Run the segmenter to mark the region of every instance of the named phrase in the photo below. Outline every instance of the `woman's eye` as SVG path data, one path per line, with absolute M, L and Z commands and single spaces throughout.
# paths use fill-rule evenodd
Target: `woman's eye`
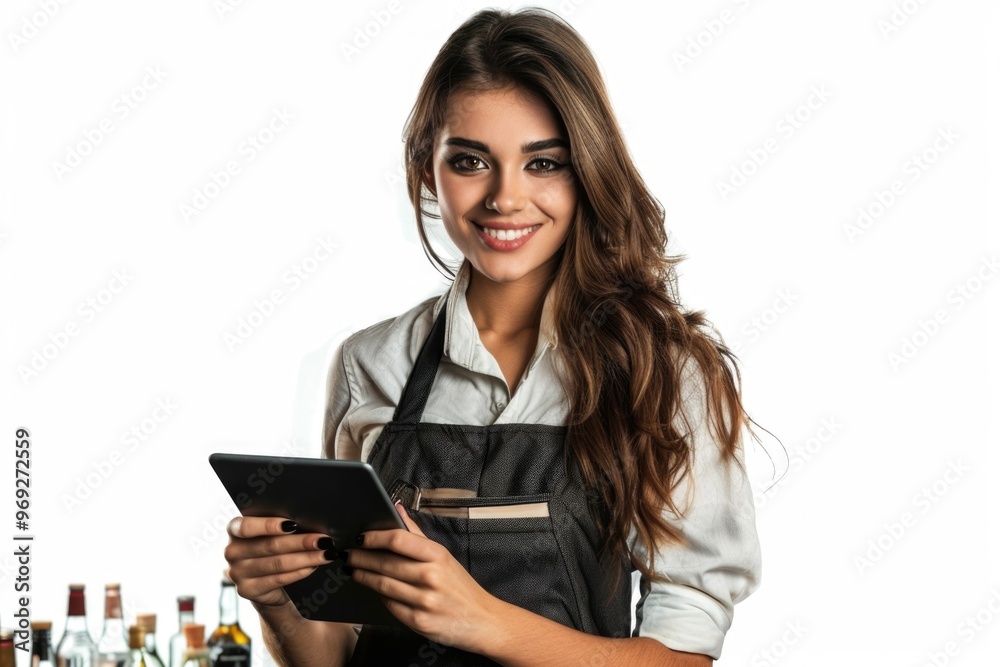
M 555 172 L 566 166 L 564 164 L 553 159 L 547 158 L 537 158 L 531 163 L 537 167 L 534 170 L 542 173 Z
M 464 171 L 477 171 L 483 162 L 481 158 L 471 155 L 465 155 L 454 158 L 450 163 L 457 168 Z

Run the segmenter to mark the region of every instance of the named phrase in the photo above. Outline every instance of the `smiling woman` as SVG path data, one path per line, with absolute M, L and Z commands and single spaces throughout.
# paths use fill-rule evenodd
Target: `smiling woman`
M 346 545 L 319 534 L 285 534 L 281 517 L 234 520 L 226 555 L 237 590 L 259 610 L 268 649 L 281 664 L 394 665 L 706 665 L 719 656 L 736 606 L 759 586 L 761 561 L 751 489 L 743 466 L 742 435 L 751 422 L 741 403 L 735 358 L 700 312 L 682 310 L 675 292 L 675 257 L 667 256 L 663 209 L 647 189 L 629 155 L 594 58 L 576 31 L 549 11 L 529 7 L 515 12 L 484 9 L 451 34 L 426 75 L 405 131 L 408 188 L 426 255 L 454 281 L 446 292 L 349 336 L 336 351 L 330 371 L 323 455 L 369 462 L 384 486 L 407 501 L 396 506 L 408 529 L 368 531 Z M 402 628 L 306 620 L 281 589 L 336 559 L 356 581 L 377 591 Z M 423 225 L 427 217 L 439 217 L 464 261 L 451 268 L 430 247 Z M 631 621 L 633 571 L 640 582 L 635 626 Z

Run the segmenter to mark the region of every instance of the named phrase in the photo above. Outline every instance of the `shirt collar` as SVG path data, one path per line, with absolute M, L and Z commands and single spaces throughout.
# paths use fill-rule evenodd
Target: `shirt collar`
M 447 307 L 444 353 L 450 360 L 473 370 L 484 371 L 475 367 L 477 349 L 482 346 L 477 327 L 471 315 L 466 299 L 466 293 L 471 277 L 471 263 L 465 258 L 450 288 L 438 299 L 433 312 L 434 319 L 438 316 L 441 307 Z M 553 311 L 554 306 L 553 289 L 548 289 L 543 304 L 536 353 L 547 346 L 553 350 L 558 342 Z

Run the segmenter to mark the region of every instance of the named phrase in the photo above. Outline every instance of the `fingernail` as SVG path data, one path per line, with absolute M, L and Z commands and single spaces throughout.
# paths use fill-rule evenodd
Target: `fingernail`
M 317 548 L 324 550 L 332 550 L 335 546 L 332 538 L 328 537 L 320 537 L 317 542 Z
M 281 523 L 281 529 L 285 532 L 293 532 L 297 530 L 298 526 L 296 522 L 290 520 L 286 520 Z
M 357 545 L 362 546 L 364 543 L 365 533 L 361 533 L 356 536 L 355 540 Z
M 333 561 L 337 558 L 338 554 L 334 549 L 327 549 L 323 554 L 325 559 L 329 561 Z
M 346 551 L 340 551 L 335 554 L 336 559 L 342 561 L 346 563 L 349 553 L 349 552 L 345 550 Z

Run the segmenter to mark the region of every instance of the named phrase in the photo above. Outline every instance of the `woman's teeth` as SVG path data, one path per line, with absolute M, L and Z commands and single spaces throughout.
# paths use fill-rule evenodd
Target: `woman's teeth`
M 518 239 L 536 230 L 541 225 L 535 225 L 530 227 L 518 230 L 498 230 L 485 227 L 480 227 L 483 229 L 492 237 L 500 240 L 509 241 Z

